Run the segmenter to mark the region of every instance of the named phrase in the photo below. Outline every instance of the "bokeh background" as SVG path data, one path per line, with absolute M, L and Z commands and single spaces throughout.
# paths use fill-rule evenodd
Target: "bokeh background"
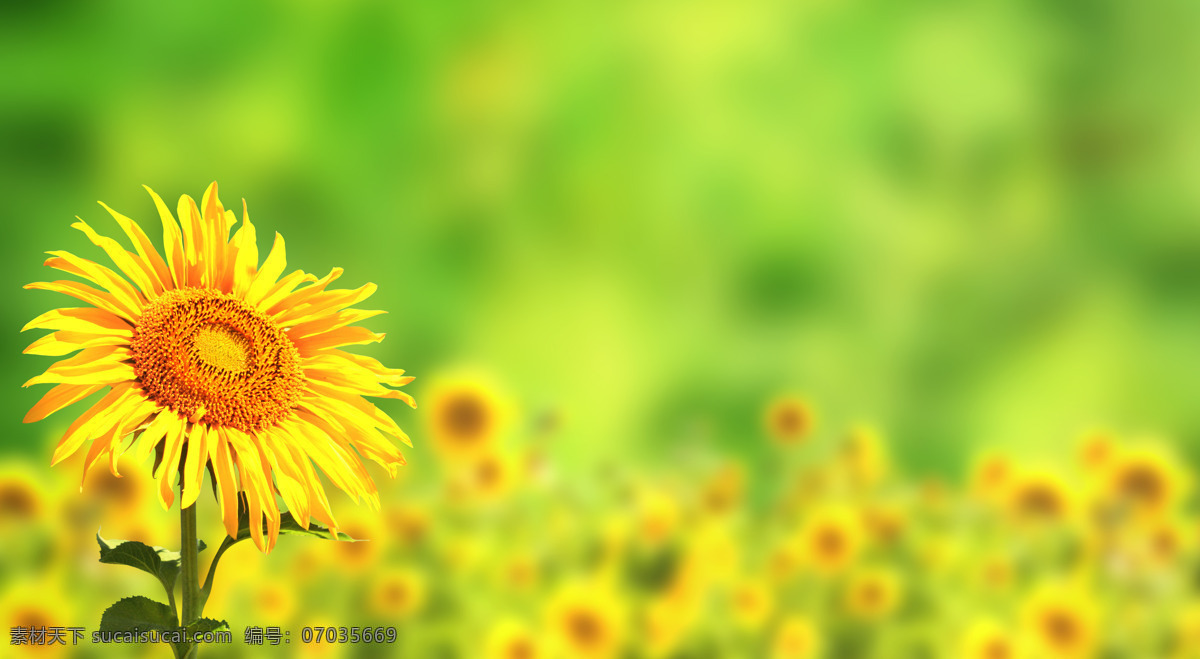
M 34 337 L 19 328 L 64 298 L 19 287 L 48 277 L 43 252 L 60 248 L 102 259 L 70 224 L 77 214 L 102 231 L 116 229 L 96 200 L 143 222 L 157 217 L 143 183 L 170 200 L 218 181 L 226 206 L 244 197 L 259 230 L 286 236 L 290 269 L 346 268 L 343 285 L 379 284 L 369 306 L 390 311 L 367 324 L 388 339 L 363 351 L 413 375 L 418 410 L 380 402 L 414 438 L 403 478 L 381 484 L 384 512 L 346 511 L 376 542 L 356 563 L 318 539 L 288 538 L 265 560 L 248 547 L 207 614 L 229 618 L 238 640 L 246 624 L 281 625 L 296 637 L 303 624 L 400 624 L 406 656 L 483 656 L 485 637 L 528 634 L 543 654 L 572 651 L 554 624 L 578 581 L 588 600 L 606 602 L 591 656 L 803 656 L 811 636 L 830 658 L 968 656 L 957 639 L 987 636 L 988 625 L 1039 634 L 1033 610 L 1066 590 L 1103 607 L 1056 628 L 1075 640 L 1044 656 L 1187 656 L 1200 642 L 1178 618 L 1195 593 L 1188 475 L 1200 445 L 1200 87 L 1200 8 L 1191 3 L 664 1 L 596 3 L 148 3 L 6 3 L 0 14 L 0 182 L 7 235 L 0 245 L 2 379 L 0 442 L 9 479 L 31 481 L 34 494 L 6 494 L 11 555 L 2 567 L 6 616 L 34 593 L 61 592 L 63 623 L 95 629 L 102 606 L 149 584 L 115 566 L 90 566 L 98 524 L 173 547 L 173 517 L 148 499 L 108 501 L 131 486 L 77 490 L 78 469 L 48 469 L 51 447 L 83 405 L 31 426 L 20 421 L 44 389 L 19 387 L 51 362 L 20 353 Z M 821 520 L 867 519 L 884 502 L 915 529 L 894 546 L 872 541 L 829 575 L 800 557 L 799 576 L 777 577 L 770 566 Z M 437 392 L 466 383 L 495 414 L 486 438 L 504 481 L 479 483 L 478 463 L 438 450 Z M 989 548 L 1005 548 L 1018 585 L 996 596 L 951 588 Z M 863 569 L 907 594 L 879 620 L 839 608 Z M 1166 567 L 1109 574 L 1107 564 L 1136 562 L 1122 539 L 1141 547 L 1165 525 L 1180 535 Z M 1031 479 L 1051 490 L 1048 529 L 1028 529 L 1020 491 Z M 1121 505 L 1123 458 L 1166 479 L 1160 490 L 1130 490 L 1136 515 Z M 1099 624 L 1138 600 L 1144 636 L 1108 639 Z M 996 456 L 1013 479 L 994 496 L 978 489 L 981 456 Z M 371 599 L 382 574 L 419 593 L 410 609 Z M 734 614 L 747 586 L 769 603 L 744 626 Z M 650 648 L 655 614 L 680 630 L 673 645 Z M 921 562 L 928 543 L 950 546 L 945 576 Z M 732 557 L 726 579 L 707 553 L 714 545 Z M 379 649 L 327 645 L 306 650 L 354 655 Z M 676 588 L 689 605 L 654 606 Z

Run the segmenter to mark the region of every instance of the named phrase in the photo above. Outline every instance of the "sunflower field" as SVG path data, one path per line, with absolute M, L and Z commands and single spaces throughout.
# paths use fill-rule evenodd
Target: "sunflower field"
M 0 9 L 0 189 L 4 189 L 0 363 L 8 394 L 0 402 L 0 657 L 388 657 L 435 659 L 1200 659 L 1200 111 L 1200 9 L 1191 3 L 825 0 L 656 0 L 608 3 L 384 2 L 10 3 Z M 176 628 L 214 634 L 192 645 L 163 641 Z

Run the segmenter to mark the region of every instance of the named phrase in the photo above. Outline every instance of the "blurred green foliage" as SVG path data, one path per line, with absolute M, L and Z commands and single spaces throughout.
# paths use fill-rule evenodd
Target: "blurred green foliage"
M 244 196 L 261 230 L 286 236 L 291 267 L 319 273 L 345 266 L 345 284 L 379 283 L 374 305 L 392 312 L 371 325 L 390 337 L 370 353 L 419 377 L 411 389 L 420 402 L 423 378 L 459 363 L 489 369 L 533 417 L 547 409 L 562 414 L 561 460 L 619 459 L 630 452 L 653 460 L 680 444 L 710 443 L 755 456 L 762 438 L 751 434 L 767 398 L 784 389 L 809 395 L 828 434 L 862 418 L 887 429 L 898 459 L 922 470 L 957 472 L 971 446 L 981 441 L 1033 448 L 1098 424 L 1124 431 L 1156 430 L 1193 442 L 1200 431 L 1200 340 L 1200 117 L 1194 77 L 1200 59 L 1199 6 L 1186 2 L 940 2 L 667 0 L 646 2 L 6 3 L 0 15 L 0 167 L 7 238 L 0 242 L 0 278 L 7 287 L 0 355 L 8 396 L 0 404 L 0 440 L 7 449 L 45 457 L 69 418 L 24 427 L 19 420 L 42 392 L 18 388 L 50 361 L 19 354 L 34 337 L 16 333 L 31 317 L 67 299 L 19 287 L 51 276 L 40 264 L 44 250 L 65 249 L 99 257 L 69 225 L 74 214 L 109 229 L 96 199 L 147 223 L 156 217 L 142 183 L 171 200 L 218 180 L 227 205 Z M 428 456 L 419 421 L 395 407 L 400 424 L 413 430 L 416 463 Z

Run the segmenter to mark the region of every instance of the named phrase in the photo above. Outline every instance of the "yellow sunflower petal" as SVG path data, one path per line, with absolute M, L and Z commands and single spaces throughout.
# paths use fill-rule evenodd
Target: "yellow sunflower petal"
M 23 422 L 30 423 L 38 421 L 98 391 L 106 386 L 102 384 L 83 385 L 59 384 L 46 393 L 29 411 L 24 417 Z
M 151 196 L 159 213 L 163 228 L 164 250 L 164 257 L 169 266 L 174 284 L 173 288 L 180 288 L 188 285 L 187 272 L 187 262 L 183 247 L 179 225 L 162 199 L 149 187 L 143 186 Z
M 93 288 L 81 283 L 67 280 L 61 280 L 53 282 L 35 282 L 24 286 L 25 289 L 44 290 L 62 293 L 69 295 L 125 319 L 135 323 L 140 315 L 137 311 L 126 308 L 110 294 Z
M 94 230 L 85 221 L 81 220 L 71 226 L 85 233 L 92 243 L 102 248 L 122 273 L 136 284 L 144 296 L 149 298 L 157 294 L 153 281 L 153 275 L 148 265 L 144 261 L 136 259 L 113 239 L 99 234 Z
M 102 202 L 99 202 L 118 224 L 133 244 L 141 261 L 142 266 L 150 277 L 155 295 L 159 294 L 168 288 L 173 288 L 174 284 L 170 269 L 153 244 L 137 222 L 117 212 Z
M 51 310 L 37 317 L 22 328 L 22 332 L 32 329 L 49 329 L 75 331 L 96 334 L 105 334 L 127 338 L 132 337 L 133 326 L 125 320 L 107 311 L 96 308 L 62 308 Z
M 57 464 L 74 453 L 88 438 L 88 434 L 99 418 L 103 418 L 102 413 L 119 403 L 129 396 L 133 387 L 132 383 L 117 384 L 101 399 L 74 421 L 64 434 L 56 448 L 52 458 L 52 465 Z
M 108 268 L 64 251 L 49 251 L 53 258 L 47 259 L 43 264 L 49 267 L 81 277 L 107 290 L 116 301 L 131 311 L 141 308 L 143 300 L 136 290 L 124 279 Z
M 282 273 L 286 265 L 286 250 L 284 240 L 280 234 L 276 232 L 273 246 L 262 266 L 254 276 L 253 280 L 244 297 L 247 304 L 257 307 Z

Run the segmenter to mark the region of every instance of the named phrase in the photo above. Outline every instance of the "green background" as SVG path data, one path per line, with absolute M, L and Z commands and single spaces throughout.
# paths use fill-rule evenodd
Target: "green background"
M 529 419 L 553 410 L 565 420 L 554 457 L 566 465 L 605 460 L 665 461 L 676 447 L 710 443 L 754 461 L 764 451 L 758 425 L 764 403 L 780 391 L 799 391 L 815 403 L 824 433 L 863 419 L 883 428 L 898 459 L 917 472 L 956 473 L 974 445 L 987 441 L 1025 450 L 1065 441 L 1089 426 L 1161 433 L 1190 443 L 1200 431 L 1200 221 L 1197 5 L 1186 2 L 755 2 L 702 0 L 698 2 L 7 3 L 0 16 L 0 207 L 7 235 L 0 243 L 0 280 L 5 288 L 0 350 L 6 396 L 0 402 L 0 442 L 6 451 L 45 457 L 69 418 L 19 422 L 46 387 L 18 387 L 52 361 L 19 353 L 35 336 L 17 334 L 24 322 L 68 299 L 19 287 L 53 275 L 39 263 L 52 248 L 103 258 L 70 224 L 77 214 L 102 230 L 116 230 L 96 199 L 153 227 L 154 211 L 142 183 L 172 201 L 217 180 L 228 207 L 245 197 L 261 233 L 281 232 L 287 240 L 290 266 L 321 274 L 341 265 L 348 287 L 374 280 L 380 290 L 367 306 L 391 312 L 368 324 L 389 338 L 367 352 L 418 377 L 408 389 L 419 399 L 430 376 L 461 364 L 494 373 Z M 431 461 L 420 414 L 386 406 L 414 436 L 411 465 Z

